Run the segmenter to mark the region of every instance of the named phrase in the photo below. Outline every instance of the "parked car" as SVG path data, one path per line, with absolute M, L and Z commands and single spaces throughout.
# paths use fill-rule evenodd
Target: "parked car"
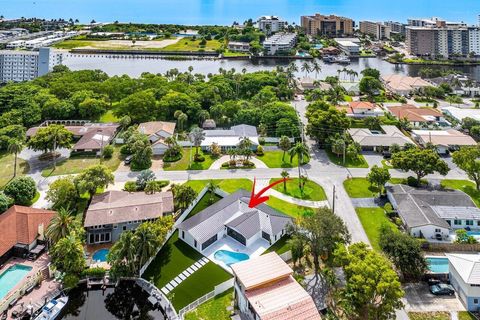
M 454 295 L 455 292 L 454 287 L 448 284 L 441 283 L 439 284 L 438 284 L 430 286 L 430 292 L 435 295 Z
M 127 156 L 124 160 L 124 164 L 126 165 L 129 165 L 131 163 L 132 159 L 132 155 Z
M 392 155 L 390 151 L 383 151 L 382 154 L 385 160 L 386 159 L 390 159 Z

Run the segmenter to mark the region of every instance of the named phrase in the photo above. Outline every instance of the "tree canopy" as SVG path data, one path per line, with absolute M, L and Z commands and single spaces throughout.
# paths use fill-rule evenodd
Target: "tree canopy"
M 450 169 L 445 161 L 441 159 L 435 150 L 429 149 L 412 148 L 394 153 L 391 162 L 391 163 L 395 168 L 407 171 L 412 171 L 416 174 L 417 182 L 419 185 L 422 178 L 429 174 L 436 172 L 440 173 L 442 175 L 446 175 Z

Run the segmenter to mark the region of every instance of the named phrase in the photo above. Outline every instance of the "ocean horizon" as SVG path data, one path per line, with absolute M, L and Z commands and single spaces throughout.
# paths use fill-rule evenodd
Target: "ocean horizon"
M 78 19 L 84 23 L 89 23 L 92 19 L 98 22 L 113 22 L 162 23 L 192 25 L 230 25 L 235 21 L 241 23 L 249 18 L 255 19 L 263 15 L 277 15 L 291 23 L 300 24 L 300 15 L 310 15 L 316 13 L 341 15 L 352 18 L 357 22 L 361 20 L 386 21 L 390 20 L 404 22 L 409 18 L 429 18 L 433 16 L 442 18 L 451 21 L 462 21 L 471 24 L 478 24 L 478 16 L 480 12 L 480 0 L 460 0 L 454 1 L 420 0 L 387 1 L 371 0 L 261 0 L 111 0 L 0 0 L 0 14 L 8 19 L 24 17 L 29 18 L 33 17 L 49 19 Z

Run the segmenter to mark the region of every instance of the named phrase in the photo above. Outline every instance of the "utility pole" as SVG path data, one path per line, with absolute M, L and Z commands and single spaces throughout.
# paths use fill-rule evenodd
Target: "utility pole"
M 97 133 L 99 133 L 101 141 L 100 148 L 100 164 L 102 164 L 103 156 L 103 130 L 98 128 Z
M 345 130 L 344 128 L 343 135 L 343 164 L 345 167 L 346 157 L 346 137 Z
M 56 155 L 55 153 L 57 145 L 56 139 L 57 139 L 56 135 L 54 136 L 53 149 L 53 154 L 54 166 L 54 170 L 56 170 Z
M 334 184 L 333 187 L 333 197 L 332 208 L 332 212 L 335 213 L 335 206 L 336 192 L 336 188 Z

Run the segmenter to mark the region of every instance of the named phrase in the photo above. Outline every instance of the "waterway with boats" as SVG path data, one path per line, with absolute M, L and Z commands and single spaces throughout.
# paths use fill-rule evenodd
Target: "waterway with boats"
M 181 72 L 186 72 L 191 65 L 194 69 L 193 73 L 210 74 L 218 73 L 219 68 L 229 70 L 233 68 L 238 72 L 245 70 L 249 72 L 264 70 L 272 70 L 279 66 L 286 66 L 292 62 L 298 65 L 299 71 L 304 60 L 258 58 L 250 59 L 220 59 L 216 57 L 184 57 L 171 59 L 171 57 L 155 55 L 97 54 L 64 53 L 64 64 L 73 70 L 94 69 L 102 70 L 111 76 L 127 74 L 132 77 L 139 77 L 143 72 L 158 73 L 164 73 L 174 67 Z M 480 66 L 432 66 L 392 64 L 379 57 L 370 58 L 356 58 L 344 63 L 333 63 L 317 60 L 322 68 L 321 74 L 316 75 L 320 78 L 327 76 L 335 76 L 346 77 L 342 80 L 348 80 L 347 75 L 338 71 L 345 68 L 353 70 L 359 73 L 367 67 L 378 69 L 383 75 L 394 74 L 417 76 L 420 69 L 427 67 L 438 69 L 455 69 L 470 76 L 480 82 Z M 304 72 L 298 71 L 296 76 L 301 77 L 306 76 Z M 315 73 L 310 73 L 309 77 L 315 77 Z

